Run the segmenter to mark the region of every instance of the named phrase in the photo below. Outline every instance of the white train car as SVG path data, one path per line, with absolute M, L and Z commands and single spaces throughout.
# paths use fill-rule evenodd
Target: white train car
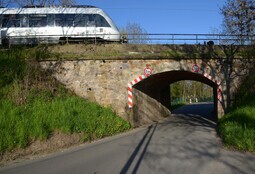
M 121 35 L 114 23 L 111 19 L 102 9 L 92 6 L 72 6 L 70 7 L 34 7 L 12 8 L 0 8 L 1 22 L 1 38 L 2 44 L 31 44 L 50 43 L 55 44 L 60 42 L 73 41 L 83 41 L 88 39 L 97 40 L 111 41 L 118 42 L 121 40 Z

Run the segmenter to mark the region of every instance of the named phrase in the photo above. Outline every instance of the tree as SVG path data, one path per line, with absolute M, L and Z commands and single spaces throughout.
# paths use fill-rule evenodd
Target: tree
M 239 43 L 244 44 L 245 44 L 246 41 L 250 41 L 255 38 L 249 37 L 254 34 L 255 28 L 255 0 L 227 0 L 224 6 L 220 9 L 223 16 L 223 24 L 224 32 L 227 34 L 238 35 L 237 39 L 238 39 Z
M 183 89 L 182 90 L 183 86 L 180 82 L 175 82 L 177 83 L 174 83 L 170 85 L 171 93 L 171 100 L 175 100 L 179 98 L 181 98 L 182 93 Z
M 126 27 L 122 32 L 125 37 L 125 34 L 127 38 L 129 43 L 138 44 L 144 44 L 148 42 L 148 37 L 147 32 L 144 28 L 143 29 L 139 23 L 128 23 Z
M 76 4 L 76 1 L 74 0 L 59 0 L 59 4 L 64 6 L 68 6 Z
M 7 7 L 11 2 L 11 0 L 0 0 L 0 7 Z
M 17 5 L 22 7 L 23 6 L 46 6 L 61 5 L 66 6 L 70 5 L 74 5 L 76 3 L 75 0 L 14 0 L 14 3 L 17 4 Z
M 212 99 L 213 94 L 213 90 L 212 87 L 209 86 L 200 82 L 188 80 L 183 80 L 174 83 L 170 85 L 170 89 L 171 95 L 170 93 L 171 99 L 171 101 L 175 103 L 176 102 L 186 102 L 190 100 L 188 99 L 192 99 L 192 101 L 196 101 L 196 97 L 198 100 L 199 101 L 209 101 L 207 100 Z

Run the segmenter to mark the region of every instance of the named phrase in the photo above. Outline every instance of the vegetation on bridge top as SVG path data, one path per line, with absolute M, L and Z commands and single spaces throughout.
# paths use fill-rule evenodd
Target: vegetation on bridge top
M 78 45 L 59 45 L 48 47 L 48 50 L 51 56 L 49 57 L 52 59 L 66 59 L 70 60 L 75 59 L 134 59 L 181 59 L 186 58 L 199 59 L 203 58 L 207 59 L 214 58 L 226 58 L 226 54 L 232 51 L 238 51 L 234 54 L 235 58 L 250 58 L 255 56 L 255 51 L 249 46 L 225 46 L 193 45 L 164 45 L 130 44 L 103 44 L 97 45 L 93 44 L 87 45 L 80 44 Z
M 67 44 L 65 45 L 42 45 L 31 47 L 18 46 L 14 46 L 9 50 L 14 50 L 19 52 L 20 57 L 28 59 L 32 58 L 32 59 L 36 58 L 38 60 L 69 60 L 90 59 L 101 60 L 124 59 L 175 59 L 216 59 L 229 58 L 230 55 L 232 59 L 233 58 L 255 58 L 255 51 L 254 46 L 238 46 L 230 45 L 226 46 L 212 45 L 177 45 L 137 44 Z

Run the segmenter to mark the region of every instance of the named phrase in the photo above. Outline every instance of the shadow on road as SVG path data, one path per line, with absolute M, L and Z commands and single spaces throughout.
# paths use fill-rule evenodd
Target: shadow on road
M 124 174 L 133 169 L 131 173 L 137 173 L 137 172 L 142 161 L 143 160 L 146 153 L 149 154 L 147 151 L 148 147 L 149 146 L 157 128 L 158 128 L 158 131 L 165 131 L 164 129 L 170 126 L 170 127 L 174 128 L 176 126 L 184 126 L 193 128 L 196 127 L 204 127 L 215 128 L 215 123 L 201 117 L 192 115 L 186 116 L 182 115 L 178 115 L 178 119 L 168 119 L 160 123 L 157 123 L 148 127 L 147 130 L 143 136 L 141 140 L 136 147 L 126 163 L 122 169 L 120 173 Z M 191 132 L 187 128 L 188 132 Z M 185 138 L 185 136 L 182 137 Z
M 156 129 L 158 123 L 157 123 L 154 125 L 149 126 L 145 134 L 138 145 L 137 146 L 132 154 L 125 165 L 124 166 L 121 171 L 120 174 L 124 174 L 127 173 L 127 172 L 131 166 L 134 160 L 138 154 L 140 150 L 144 143 L 146 145 L 143 148 L 142 153 L 141 153 L 139 158 L 135 165 L 134 169 L 133 169 L 132 173 L 136 173 L 145 154 L 149 144 L 150 144 L 151 139 Z M 145 142 L 145 140 L 148 135 L 149 135 L 148 141 L 147 139 Z
M 194 113 L 182 114 L 177 112 L 165 120 L 149 127 L 148 128 L 122 169 L 120 173 L 122 174 L 129 173 L 202 173 L 248 173 L 255 170 L 255 156 L 238 152 L 234 152 L 223 149 L 215 130 L 217 125 L 216 122 Z

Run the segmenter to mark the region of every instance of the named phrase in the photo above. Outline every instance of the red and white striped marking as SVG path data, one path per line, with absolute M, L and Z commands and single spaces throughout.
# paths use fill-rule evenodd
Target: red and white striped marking
M 217 93 L 217 97 L 220 102 L 222 101 L 222 91 L 221 82 L 218 80 L 214 78 L 210 75 L 202 71 L 200 71 L 200 75 L 201 74 L 205 77 L 212 81 L 218 85 Z
M 132 95 L 133 85 L 134 85 L 146 78 L 146 76 L 142 75 L 141 75 L 129 83 L 128 84 L 128 104 L 129 108 L 132 108 L 133 104 Z M 218 85 L 217 93 L 217 97 L 220 102 L 222 101 L 222 91 L 221 82 L 217 79 L 214 78 L 210 75 L 206 73 L 201 70 L 199 70 L 201 71 L 197 73 L 199 73 L 205 77 L 212 81 Z
M 222 90 L 221 85 L 219 85 L 217 91 L 217 97 L 220 102 L 222 102 Z
M 132 91 L 133 85 L 134 85 L 147 77 L 143 76 L 145 75 L 141 75 L 129 83 L 128 84 L 128 104 L 129 108 L 132 108 L 133 104 L 132 97 Z

